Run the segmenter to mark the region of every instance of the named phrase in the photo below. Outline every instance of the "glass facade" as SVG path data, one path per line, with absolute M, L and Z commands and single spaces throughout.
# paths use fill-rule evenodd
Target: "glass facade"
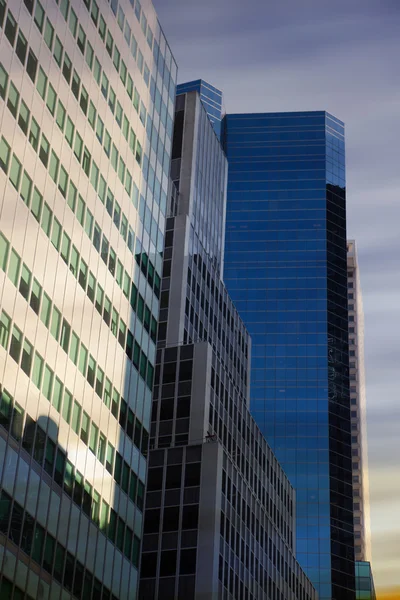
M 221 133 L 222 103 L 222 92 L 207 82 L 201 79 L 184 83 L 177 85 L 177 95 L 187 93 L 193 91 L 197 91 L 206 110 L 215 132 L 220 139 Z
M 150 445 L 139 600 L 192 600 L 196 598 L 251 600 L 279 599 L 292 600 L 315 600 L 316 591 L 295 558 L 293 550 L 294 542 L 295 496 L 293 488 L 249 411 L 249 373 L 251 346 L 249 335 L 227 292 L 221 277 L 226 189 L 227 161 L 197 92 L 177 95 L 171 170 L 174 184 L 180 191 L 171 204 L 174 209 L 167 220 L 164 253 L 160 319 L 150 434 Z
M 356 561 L 355 565 L 356 581 L 356 600 L 376 600 L 376 596 L 373 577 L 370 563 L 365 561 Z
M 350 421 L 346 248 L 345 163 L 344 126 L 338 119 L 324 112 L 228 115 L 224 118 L 222 137 L 229 164 L 224 278 L 229 292 L 252 337 L 251 406 L 252 413 L 296 489 L 297 513 L 297 558 L 318 591 L 320 600 L 355 600 L 351 441 Z
M 126 599 L 136 596 L 143 521 L 143 510 L 158 319 L 173 126 L 177 68 L 150 1 L 86 0 L 0 0 L 0 565 L 0 595 L 5 597 Z

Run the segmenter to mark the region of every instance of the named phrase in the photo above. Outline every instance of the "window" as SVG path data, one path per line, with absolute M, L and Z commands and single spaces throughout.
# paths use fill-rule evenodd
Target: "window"
M 80 78 L 75 70 L 74 70 L 72 79 L 71 88 L 74 95 L 77 100 L 79 100 L 80 82 Z
M 22 168 L 21 164 L 14 154 L 11 163 L 10 175 L 9 175 L 11 183 L 12 183 L 14 187 L 18 190 L 19 188 L 21 176 Z
M 91 70 L 92 70 L 93 64 L 94 52 L 92 47 L 90 43 L 87 40 L 86 49 L 86 54 L 85 58 L 86 62 L 90 69 Z M 95 76 L 96 81 L 97 81 L 97 77 Z M 99 67 L 101 66 L 98 63 Z
M 72 416 L 71 426 L 75 433 L 79 435 L 80 428 L 81 412 L 81 408 L 77 401 L 74 401 Z
M 4 137 L 1 138 L 0 147 L 0 164 L 1 168 L 5 171 L 6 175 L 8 172 L 10 156 L 10 147 L 6 141 Z
M 70 83 L 72 71 L 72 64 L 70 58 L 65 52 L 64 59 L 63 67 L 62 71 L 65 78 L 68 83 Z
M 50 175 L 54 182 L 57 183 L 58 179 L 59 161 L 58 157 L 56 155 L 52 149 L 51 154 L 49 170 Z
M 78 198 L 78 202 L 76 216 L 79 223 L 83 226 L 84 222 L 85 214 L 85 208 L 86 206 L 84 201 L 81 195 L 79 194 Z
M 19 291 L 23 297 L 27 300 L 28 300 L 29 293 L 30 289 L 31 279 L 32 276 L 30 270 L 25 266 L 27 265 L 23 264 L 20 281 L 19 287 Z
M 65 199 L 67 193 L 68 179 L 68 175 L 64 167 L 61 165 L 59 177 L 59 181 L 58 188 Z
M 36 88 L 43 100 L 45 99 L 46 92 L 47 88 L 47 77 L 44 72 L 42 68 L 40 66 L 37 82 Z
M 42 133 L 41 139 L 41 143 L 39 152 L 39 156 L 42 162 L 47 169 L 48 163 L 50 146 L 48 141 L 46 137 Z
M 48 203 L 44 203 L 41 222 L 41 226 L 44 231 L 49 238 L 50 234 L 52 222 L 52 212 L 47 204 Z
M 25 64 L 25 60 L 26 58 L 28 45 L 26 39 L 22 33 L 19 29 L 16 46 L 16 53 L 18 57 L 22 64 L 23 65 Z
M 83 141 L 79 133 L 77 131 L 76 133 L 74 149 L 74 153 L 79 162 L 81 162 L 82 156 L 83 145 Z
M 97 26 L 99 13 L 98 4 L 97 6 L 96 0 L 93 0 L 92 3 L 91 13 L 91 17 L 95 25 Z
M 113 473 L 114 455 L 114 449 L 112 445 L 108 442 L 107 444 L 106 463 L 106 467 L 107 471 L 111 474 Z
M 82 415 L 81 427 L 80 436 L 81 440 L 87 445 L 88 444 L 89 436 L 89 426 L 90 420 L 88 414 L 84 411 Z
M 8 276 L 14 285 L 17 287 L 19 279 L 21 260 L 18 254 L 12 249 L 10 256 L 8 271 Z
M 53 116 L 54 116 L 56 104 L 57 96 L 55 91 L 50 82 L 49 85 L 47 96 L 47 100 L 46 105 L 52 115 Z
M 33 82 L 34 83 L 36 78 L 37 66 L 38 62 L 36 57 L 32 50 L 30 49 L 28 54 L 28 58 L 26 68 L 27 72 L 29 76 Z
M 48 366 L 49 365 L 45 365 L 44 374 L 43 380 L 42 391 L 47 400 L 51 401 L 54 375 L 52 371 Z
M 51 240 L 52 243 L 57 250 L 58 251 L 60 247 L 61 235 L 62 228 L 59 222 L 56 218 L 54 218 L 52 231 Z
M 7 18 L 4 30 L 6 36 L 12 47 L 14 45 L 16 35 L 17 25 L 16 21 L 12 14 L 10 10 L 8 10 Z
M 30 305 L 36 314 L 39 314 L 39 310 L 40 304 L 41 299 L 42 289 L 40 285 L 35 278 L 33 281 L 30 301 Z
M 65 388 L 64 395 L 62 414 L 67 423 L 70 423 L 72 407 L 72 394 L 66 389 Z
M 53 55 L 59 67 L 61 68 L 63 52 L 63 47 L 59 38 L 56 36 Z
M 2 311 L 0 319 L 0 344 L 7 350 L 8 346 L 9 336 L 11 323 L 11 319 L 8 316 L 4 311 Z
M 14 85 L 13 82 L 10 82 L 10 86 L 9 91 L 7 105 L 10 111 L 14 117 L 15 119 L 17 116 L 18 110 L 19 98 L 20 96 L 18 91 Z
M 1 64 L 0 65 L 0 96 L 4 101 L 6 94 L 8 79 L 8 75 L 7 73 Z
M 53 307 L 51 326 L 50 331 L 54 338 L 58 341 L 60 332 L 61 320 L 61 314 L 57 308 Z
M 44 362 L 40 355 L 36 352 L 35 351 L 34 366 L 33 365 L 32 380 L 33 382 L 40 390 L 42 378 L 43 372 L 43 368 Z
M 40 3 L 39 0 L 37 0 L 35 10 L 34 21 L 38 28 L 41 33 L 42 33 L 43 29 L 44 21 L 45 14 L 43 8 Z
M 106 45 L 106 49 L 110 57 L 112 57 L 113 43 L 114 43 L 110 31 L 108 31 L 107 34 Z
M 95 107 L 92 101 L 90 101 L 89 107 L 88 120 L 92 128 L 95 129 L 96 118 L 97 112 Z
M 63 386 L 62 382 L 56 377 L 54 383 L 54 387 L 52 399 L 52 404 L 57 411 L 60 412 L 62 402 Z
M 47 294 L 44 291 L 43 295 L 42 306 L 41 311 L 40 318 L 46 327 L 49 327 L 51 308 L 51 301 Z
M 52 50 L 54 35 L 54 29 L 51 23 L 47 17 L 46 22 L 44 34 L 44 40 L 50 51 Z
M 73 37 L 75 38 L 76 36 L 77 26 L 78 22 L 77 17 L 75 11 L 71 8 L 69 19 L 69 27 Z
M 39 138 L 40 133 L 40 129 L 35 119 L 32 116 L 31 123 L 31 124 L 29 136 L 29 141 L 36 152 L 38 150 Z
M 25 338 L 22 350 L 21 368 L 26 374 L 29 378 L 31 372 L 33 353 L 33 347 Z
M 92 422 L 90 429 L 90 434 L 89 449 L 96 455 L 97 444 L 98 440 L 98 431 L 99 431 L 96 425 Z
M 81 344 L 79 359 L 79 363 L 78 367 L 81 373 L 86 377 L 87 363 L 88 354 L 87 350 L 83 344 Z

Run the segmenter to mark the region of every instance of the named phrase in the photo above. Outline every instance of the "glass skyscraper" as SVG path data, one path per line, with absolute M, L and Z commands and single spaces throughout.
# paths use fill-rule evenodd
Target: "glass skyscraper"
M 295 558 L 295 492 L 249 411 L 249 376 L 251 341 L 245 327 L 228 294 L 222 280 L 224 221 L 226 201 L 227 160 L 197 92 L 177 95 L 171 170 L 174 194 L 166 226 L 160 305 L 160 319 L 151 423 L 139 600 L 314 600 L 317 594 Z
M 158 317 L 177 72 L 177 68 L 150 0 L 8 0 L 0 0 L 0 547 L 0 598 L 14 598 L 123 600 L 136 597 L 143 518 L 143 508 Z
M 214 130 L 219 138 L 221 134 L 222 101 L 222 92 L 218 89 L 202 79 L 187 82 L 177 85 L 177 94 L 183 94 L 192 91 L 197 91 L 204 106 L 214 129 Z
M 351 440 L 350 425 L 346 241 L 345 152 L 343 123 L 325 112 L 302 113 L 250 114 L 227 115 L 223 121 L 223 143 L 229 163 L 226 225 L 225 280 L 228 290 L 252 337 L 251 411 L 296 490 L 297 506 L 297 558 L 318 591 L 320 600 L 355 600 Z

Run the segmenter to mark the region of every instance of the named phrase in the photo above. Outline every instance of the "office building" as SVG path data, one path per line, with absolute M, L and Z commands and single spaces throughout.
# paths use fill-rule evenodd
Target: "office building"
M 107 600 L 136 598 L 153 379 L 156 357 L 156 340 L 176 84 L 176 66 L 150 1 L 102 0 L 0 0 L 0 391 L 0 598 L 92 598 Z
M 355 600 L 355 584 L 349 378 L 346 239 L 345 147 L 343 122 L 325 112 L 250 114 L 227 114 L 223 121 L 223 144 L 229 161 L 224 279 L 228 290 L 252 338 L 251 405 L 252 414 L 296 490 L 297 519 L 296 556 L 318 592 L 320 600 Z
M 365 386 L 364 353 L 364 319 L 362 297 L 356 244 L 355 240 L 349 240 L 347 246 L 348 292 L 349 327 L 349 367 L 351 414 L 352 457 L 354 518 L 355 554 L 356 561 L 371 561 L 370 532 L 370 516 L 367 439 L 366 395 Z
M 222 92 L 207 82 L 201 79 L 179 84 L 177 86 L 177 94 L 183 94 L 192 91 L 197 91 L 206 110 L 209 118 L 218 137 L 220 138 L 221 132 L 222 106 Z
M 370 563 L 366 561 L 356 561 L 355 565 L 356 569 L 356 600 L 376 600 L 376 596 L 374 583 L 373 576 Z
M 302 600 L 316 598 L 315 591 L 294 558 L 295 530 L 294 526 L 295 494 L 287 478 L 250 414 L 248 406 L 249 386 L 250 338 L 225 288 L 222 278 L 226 191 L 227 161 L 197 92 L 177 95 L 171 171 L 173 181 L 170 198 L 171 216 L 167 219 L 160 304 L 160 319 L 151 423 L 148 480 L 146 495 L 143 546 L 139 595 L 140 600 L 162 600 L 273 599 Z

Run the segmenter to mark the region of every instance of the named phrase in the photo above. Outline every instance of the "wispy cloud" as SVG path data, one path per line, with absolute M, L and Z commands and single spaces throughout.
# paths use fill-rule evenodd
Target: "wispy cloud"
M 316 0 L 201 0 L 154 0 L 160 19 L 179 65 L 179 81 L 203 77 L 224 91 L 227 112 L 265 112 L 299 110 L 328 110 L 346 122 L 348 205 L 348 234 L 357 240 L 360 261 L 366 323 L 366 366 L 369 415 L 369 452 L 370 456 L 374 571 L 377 585 L 400 584 L 399 548 L 400 528 L 398 517 L 400 510 L 400 470 L 398 432 L 400 425 L 398 380 L 400 360 L 400 193 L 398 140 L 399 136 L 400 64 L 397 59 L 399 46 L 400 9 L 397 0 L 338 0 L 331 2 Z M 388 538 L 387 527 L 389 522 L 392 534 Z

